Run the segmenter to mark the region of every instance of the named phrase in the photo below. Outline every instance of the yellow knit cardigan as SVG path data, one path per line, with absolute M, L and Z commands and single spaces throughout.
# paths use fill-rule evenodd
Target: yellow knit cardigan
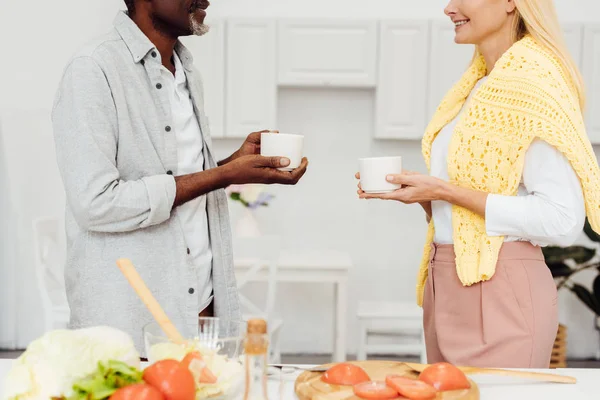
M 565 74 L 557 58 L 549 51 L 528 35 L 514 44 L 498 61 L 486 80 L 473 95 L 466 109 L 461 113 L 449 147 L 447 163 L 450 182 L 461 187 L 503 195 L 516 195 L 521 178 L 526 150 L 536 137 L 555 147 L 567 157 L 579 177 L 585 197 L 586 212 L 594 230 L 600 230 L 600 172 L 594 152 L 587 136 L 578 99 L 571 81 Z M 465 286 L 490 279 L 494 274 L 498 256 L 505 237 L 489 237 L 486 233 L 484 218 L 462 207 L 452 206 L 453 239 L 458 277 Z M 422 141 L 422 152 L 429 170 L 432 143 L 441 129 L 458 115 L 477 81 L 485 76 L 487 69 L 483 56 L 475 59 L 461 79 L 445 96 L 427 128 Z M 428 273 L 429 254 L 434 235 L 433 220 L 429 225 L 426 244 L 417 282 L 417 303 L 422 306 L 424 287 Z

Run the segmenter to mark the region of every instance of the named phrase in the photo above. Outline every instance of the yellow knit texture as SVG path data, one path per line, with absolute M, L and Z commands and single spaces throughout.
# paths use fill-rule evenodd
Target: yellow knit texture
M 564 72 L 558 59 L 529 35 L 517 42 L 500 58 L 484 83 L 476 90 L 465 110 L 461 113 L 449 147 L 447 163 L 450 182 L 461 187 L 502 195 L 516 195 L 521 179 L 526 151 L 534 139 L 538 138 L 555 147 L 567 157 L 579 177 L 584 194 L 587 214 L 593 230 L 600 231 L 600 172 L 596 158 L 586 132 L 578 98 L 571 81 Z M 487 237 L 484 218 L 462 207 L 452 206 L 453 237 L 458 277 L 465 286 L 490 279 L 494 274 L 499 252 L 505 237 Z M 429 170 L 432 144 L 442 128 L 456 118 L 478 80 L 485 76 L 487 68 L 483 57 L 478 57 L 471 65 L 459 81 L 445 96 L 427 128 L 422 141 L 423 155 Z M 433 220 L 429 226 L 424 254 L 417 281 L 417 303 L 422 306 L 424 285 L 427 279 L 430 247 L 434 237 Z

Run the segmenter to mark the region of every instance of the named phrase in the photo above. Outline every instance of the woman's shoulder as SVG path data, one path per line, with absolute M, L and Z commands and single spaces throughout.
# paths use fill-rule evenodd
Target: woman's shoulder
M 528 34 L 527 36 L 515 43 L 500 59 L 493 70 L 493 75 L 499 79 L 512 79 L 516 78 L 520 81 L 527 82 L 534 87 L 543 87 L 547 89 L 551 87 L 562 86 L 568 84 L 567 76 L 558 57 L 547 47 L 539 42 Z

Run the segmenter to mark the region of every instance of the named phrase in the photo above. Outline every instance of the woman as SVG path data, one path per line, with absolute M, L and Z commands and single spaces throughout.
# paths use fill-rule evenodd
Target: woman
M 402 184 L 402 189 L 383 195 L 366 194 L 359 188 L 359 197 L 395 200 L 408 204 L 419 202 L 427 213 L 429 224 L 427 243 L 417 283 L 418 303 L 423 305 L 426 346 L 429 362 L 447 361 L 455 364 L 488 367 L 548 368 L 557 328 L 557 292 L 551 274 L 544 261 L 540 245 L 570 245 L 581 232 L 587 214 L 594 230 L 600 231 L 600 174 L 595 156 L 585 132 L 582 114 L 584 103 L 583 82 L 575 64 L 568 55 L 552 0 L 452 0 L 444 11 L 456 25 L 455 42 L 477 46 L 473 61 L 461 79 L 445 97 L 427 128 L 422 143 L 423 153 L 430 175 L 407 172 L 387 178 L 392 182 Z

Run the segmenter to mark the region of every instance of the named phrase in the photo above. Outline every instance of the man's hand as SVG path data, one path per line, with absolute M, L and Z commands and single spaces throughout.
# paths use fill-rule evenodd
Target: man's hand
M 304 158 L 298 168 L 289 172 L 280 171 L 276 168 L 289 166 L 289 160 L 281 157 L 263 157 L 259 155 L 247 155 L 238 158 L 225 165 L 196 173 L 175 177 L 176 187 L 176 196 L 172 207 L 176 207 L 196 198 L 218 189 L 221 189 L 233 184 L 249 184 L 253 183 L 295 185 L 305 173 L 309 162 Z
M 225 166 L 227 179 L 229 184 L 249 184 L 253 183 L 266 184 L 272 184 L 295 185 L 302 177 L 305 173 L 308 165 L 308 160 L 303 158 L 300 166 L 292 171 L 281 171 L 277 169 L 288 166 L 290 162 L 288 159 L 279 157 L 263 157 L 259 155 L 246 155 L 237 158 L 229 163 Z
M 249 134 L 240 148 L 228 158 L 219 162 L 218 165 L 222 166 L 231 162 L 241 157 L 251 155 L 259 155 L 261 150 L 261 133 L 280 133 L 276 130 L 262 130 L 264 131 L 254 132 Z
M 261 150 L 261 137 L 262 133 L 280 133 L 276 130 L 264 130 L 259 132 L 254 132 L 248 135 L 245 141 L 237 152 L 237 156 L 240 157 L 248 155 L 259 155 Z

